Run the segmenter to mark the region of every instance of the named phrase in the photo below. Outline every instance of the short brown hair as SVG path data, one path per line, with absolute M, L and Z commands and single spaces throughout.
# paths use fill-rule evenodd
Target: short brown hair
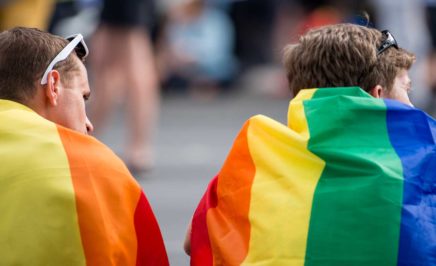
M 284 62 L 290 89 L 296 95 L 301 89 L 312 88 L 358 86 L 367 92 L 378 84 L 390 91 L 393 85 L 394 80 L 400 69 L 410 69 L 416 58 L 413 54 L 401 48 L 397 49 L 392 47 L 377 56 L 377 51 L 385 37 L 380 31 L 366 27 L 350 24 L 336 24 L 313 29 L 301 36 L 298 43 L 289 45 L 284 49 Z
M 40 81 L 44 72 L 52 60 L 68 43 L 66 39 L 32 28 L 17 27 L 0 33 L 0 99 L 6 99 L 21 102 L 33 97 L 36 92 L 37 85 Z M 74 57 L 75 51 L 67 59 L 56 64 L 54 68 L 62 73 L 67 81 L 69 78 L 68 73 L 77 68 L 77 63 L 74 62 Z

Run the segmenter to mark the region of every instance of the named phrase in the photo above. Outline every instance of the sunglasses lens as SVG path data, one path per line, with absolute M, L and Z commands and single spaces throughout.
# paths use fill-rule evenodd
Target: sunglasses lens
M 381 54 L 383 52 L 392 46 L 398 49 L 398 45 L 395 39 L 391 33 L 387 30 L 383 30 L 382 33 L 385 38 L 381 45 L 378 49 L 377 51 L 377 55 Z
M 74 49 L 77 55 L 80 59 L 84 59 L 87 57 L 88 53 L 88 48 L 84 40 L 82 39 L 77 45 Z M 65 38 L 70 42 L 78 35 L 75 35 Z

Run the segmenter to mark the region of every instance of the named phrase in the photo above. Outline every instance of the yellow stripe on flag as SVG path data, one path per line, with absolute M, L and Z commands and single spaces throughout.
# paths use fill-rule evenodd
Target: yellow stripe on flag
M 0 258 L 2 265 L 67 265 L 86 265 L 81 242 L 76 211 L 74 192 L 70 174 L 69 164 L 55 125 L 41 117 L 25 106 L 10 101 L 0 100 L 0 156 L 1 160 L 0 175 Z
M 290 117 L 292 129 L 264 116 L 257 116 L 251 119 L 248 131 L 248 140 L 250 152 L 256 168 L 256 172 L 251 192 L 251 202 L 249 216 L 251 227 L 251 235 L 248 253 L 243 265 L 263 265 L 263 263 L 270 265 L 304 265 L 306 247 L 313 197 L 315 189 L 325 165 L 325 162 L 307 150 L 309 135 L 302 100 L 311 98 L 315 90 L 312 90 L 292 103 L 291 108 L 297 112 L 299 117 Z

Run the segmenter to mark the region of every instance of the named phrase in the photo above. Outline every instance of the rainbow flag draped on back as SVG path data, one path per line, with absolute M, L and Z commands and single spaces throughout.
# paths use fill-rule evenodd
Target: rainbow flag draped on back
M 0 265 L 168 265 L 168 260 L 160 231 L 152 210 L 138 183 L 134 180 L 121 160 L 104 145 L 93 138 L 57 125 L 41 117 L 27 107 L 11 101 L 0 100 Z
M 422 112 L 393 100 L 374 99 L 359 88 L 330 88 L 303 90 L 290 104 L 287 127 L 265 116 L 254 116 L 246 122 L 237 138 L 218 176 L 212 180 L 193 217 L 191 240 L 191 265 L 436 265 L 436 121 Z

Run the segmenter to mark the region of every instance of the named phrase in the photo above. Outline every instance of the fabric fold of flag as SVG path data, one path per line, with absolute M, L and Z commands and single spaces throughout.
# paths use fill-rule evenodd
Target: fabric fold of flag
M 421 111 L 392 100 L 375 99 L 357 87 L 304 89 L 290 103 L 287 126 L 261 115 L 250 118 L 242 128 L 220 172 L 212 181 L 194 214 L 192 222 L 191 247 L 191 265 L 436 265 L 436 145 L 436 121 Z
M 159 227 L 146 197 L 121 160 L 107 147 L 95 139 L 55 124 L 41 117 L 27 107 L 11 101 L 0 100 L 0 156 L 2 164 L 0 174 L 0 265 L 168 265 L 168 260 Z

